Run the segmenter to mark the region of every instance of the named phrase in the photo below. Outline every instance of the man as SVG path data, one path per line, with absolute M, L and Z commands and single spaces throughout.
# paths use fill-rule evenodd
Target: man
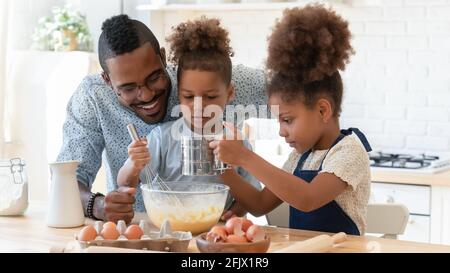
M 165 52 L 160 46 L 154 34 L 141 22 L 129 18 L 124 14 L 107 19 L 103 24 L 98 48 L 99 60 L 103 71 L 101 75 L 95 75 L 86 77 L 72 96 L 67 108 L 67 115 L 63 130 L 63 145 L 57 160 L 79 160 L 80 164 L 77 170 L 77 176 L 85 215 L 91 218 L 111 221 L 124 220 L 129 223 L 134 215 L 134 210 L 139 211 L 145 210 L 140 189 L 134 194 L 134 189 L 119 188 L 116 183 L 118 171 L 128 157 L 126 148 L 131 141 L 126 128 L 127 124 L 131 123 L 135 125 L 140 136 L 146 136 L 158 123 L 169 121 L 172 108 L 178 104 L 176 68 L 167 66 Z M 265 86 L 265 78 L 262 71 L 250 69 L 243 66 L 234 66 L 233 71 L 233 81 L 236 87 L 236 97 L 233 103 L 237 105 L 266 105 Z M 92 193 L 90 189 L 102 162 L 102 153 L 106 162 L 108 195 L 104 196 L 98 193 Z M 230 209 L 239 211 L 239 206 Z

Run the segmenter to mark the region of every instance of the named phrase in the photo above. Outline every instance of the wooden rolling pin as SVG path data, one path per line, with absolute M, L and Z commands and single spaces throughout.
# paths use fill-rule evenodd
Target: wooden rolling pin
M 287 247 L 275 251 L 275 253 L 316 253 L 325 252 L 332 248 L 334 244 L 342 242 L 346 240 L 346 235 L 343 231 L 332 236 L 326 235 L 320 235 L 313 238 L 302 241 L 296 242 Z

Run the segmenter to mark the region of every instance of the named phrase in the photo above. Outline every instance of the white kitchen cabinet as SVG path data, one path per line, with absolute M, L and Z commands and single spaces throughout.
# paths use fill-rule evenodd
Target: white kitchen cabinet
M 431 241 L 432 243 L 445 244 L 450 244 L 450 187 L 446 187 L 434 186 L 432 189 L 432 202 Z
M 442 232 L 442 236 L 441 243 L 446 244 L 450 244 L 450 189 L 446 188 L 444 193 L 446 197 L 447 198 L 442 198 L 442 224 L 441 228 Z
M 431 187 L 422 185 L 411 185 L 391 183 L 386 183 L 372 182 L 371 187 L 371 203 L 399 203 L 404 205 L 407 207 L 411 214 L 418 215 L 430 215 L 431 209 Z
M 406 206 L 410 213 L 409 219 L 403 235 L 399 235 L 398 239 L 403 240 L 423 242 L 430 242 L 431 222 L 431 187 L 424 185 L 411 185 L 405 184 L 372 182 L 371 187 L 371 194 L 370 203 L 391 203 L 402 204 Z
M 410 215 L 408 223 L 405 229 L 405 233 L 403 235 L 399 235 L 398 238 L 400 240 L 415 241 L 429 243 L 430 241 L 430 224 L 431 218 L 430 216 L 414 215 Z
M 410 218 L 404 234 L 397 237 L 402 240 L 416 241 L 423 242 L 441 244 L 450 244 L 450 187 L 444 186 L 411 185 L 385 182 L 381 183 L 373 182 L 371 190 L 371 198 L 370 202 L 377 203 L 400 203 L 405 205 L 410 211 Z

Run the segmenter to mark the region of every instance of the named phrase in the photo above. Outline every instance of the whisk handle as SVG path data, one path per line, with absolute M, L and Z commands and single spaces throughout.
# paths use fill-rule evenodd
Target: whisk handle
M 139 136 L 135 127 L 134 124 L 131 123 L 127 125 L 127 128 L 130 135 L 133 140 L 137 141 L 139 140 Z

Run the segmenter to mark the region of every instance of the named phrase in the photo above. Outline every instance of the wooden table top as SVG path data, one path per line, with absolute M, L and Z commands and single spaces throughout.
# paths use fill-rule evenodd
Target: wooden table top
M 74 235 L 83 227 L 63 229 L 51 228 L 46 225 L 46 205 L 31 204 L 24 216 L 12 217 L 0 216 L 0 252 L 49 252 L 52 247 L 64 248 L 68 244 L 74 241 Z M 428 244 L 379 238 L 370 236 L 348 236 L 346 241 L 337 245 L 329 251 L 342 253 L 351 252 L 445 252 L 450 253 L 450 246 L 446 245 Z M 284 247 L 288 246 L 294 242 L 305 240 L 325 233 L 293 229 L 270 227 L 265 227 L 267 233 L 271 238 L 271 245 L 268 252 L 273 252 Z M 188 252 L 198 252 L 194 238 L 189 245 Z M 146 214 L 137 214 L 134 221 L 137 222 L 141 219 L 146 219 Z M 88 218 L 85 223 L 93 223 Z

